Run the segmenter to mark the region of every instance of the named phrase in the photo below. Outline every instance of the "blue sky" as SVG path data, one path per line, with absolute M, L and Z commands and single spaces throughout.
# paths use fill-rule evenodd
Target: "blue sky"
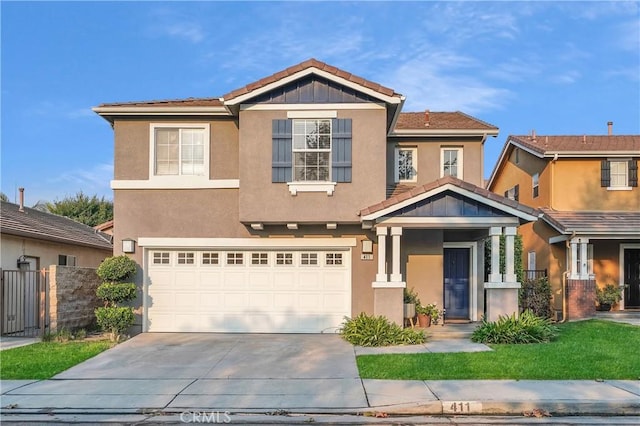
M 217 96 L 312 57 L 397 90 L 408 98 L 403 111 L 463 111 L 500 127 L 500 136 L 487 141 L 485 153 L 485 177 L 489 176 L 508 134 L 527 134 L 534 128 L 538 134 L 606 134 L 608 121 L 613 121 L 615 134 L 640 134 L 640 2 L 242 2 L 1 2 L 1 141 L 2 191 L 13 200 L 18 186 L 26 187 L 26 205 L 33 205 L 39 200 L 53 201 L 80 192 L 113 198 L 108 185 L 113 173 L 113 135 L 108 123 L 91 111 L 92 106 L 108 102 Z

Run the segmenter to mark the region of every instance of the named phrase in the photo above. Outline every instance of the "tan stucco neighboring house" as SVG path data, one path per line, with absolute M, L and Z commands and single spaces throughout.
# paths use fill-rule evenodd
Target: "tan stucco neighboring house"
M 524 225 L 519 230 L 523 240 L 523 260 L 526 269 L 535 270 L 547 269 L 554 294 L 554 308 L 571 318 L 581 317 L 594 309 L 593 288 L 613 284 L 623 287 L 624 295 L 616 309 L 640 308 L 640 190 L 638 186 L 638 160 L 640 156 L 640 135 L 614 135 L 610 124 L 608 135 L 577 135 L 573 136 L 543 135 L 509 136 L 487 186 L 489 190 L 516 200 L 532 207 L 540 208 L 543 214 L 537 222 Z
M 140 331 L 243 332 L 334 332 L 345 317 L 365 312 L 384 316 L 402 324 L 404 287 L 415 288 L 423 302 L 445 307 L 447 319 L 478 321 L 485 313 L 490 317 L 517 311 L 517 284 L 514 272 L 513 241 L 517 226 L 537 219 L 535 210 L 482 189 L 484 141 L 498 134 L 498 128 L 461 112 L 401 112 L 406 97 L 390 89 L 312 58 L 219 97 L 103 104 L 93 109 L 114 128 L 114 249 L 117 255 L 125 251 L 141 265 L 142 314 L 139 320 Z M 484 239 L 491 238 L 496 248 L 502 234 L 506 234 L 508 259 L 505 274 L 500 274 L 497 248 L 494 252 L 492 272 L 485 283 Z
M 114 233 L 114 220 L 110 220 L 103 223 L 97 225 L 93 227 L 96 230 L 104 234 L 106 234 L 112 236 Z
M 96 231 L 91 227 L 65 217 L 60 216 L 8 202 L 2 201 L 0 219 L 1 255 L 1 269 L 6 270 L 37 270 L 47 268 L 51 265 L 92 267 L 96 267 L 107 257 L 111 256 L 113 250 L 109 236 Z

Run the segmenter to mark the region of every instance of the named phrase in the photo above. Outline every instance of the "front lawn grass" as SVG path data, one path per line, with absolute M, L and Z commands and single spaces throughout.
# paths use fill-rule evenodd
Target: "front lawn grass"
M 601 379 L 636 380 L 640 378 L 640 362 L 638 362 L 638 350 L 640 346 L 640 327 L 599 320 L 590 320 L 559 325 L 560 331 L 559 337 L 552 342 L 544 344 L 530 344 L 516 345 L 504 344 L 488 345 L 494 350 L 490 352 L 460 353 L 433 353 L 378 355 L 363 355 L 356 358 L 361 377 L 369 379 L 436 380 L 465 379 L 525 379 L 540 380 Z
M 42 342 L 6 350 L 0 351 L 0 379 L 48 379 L 57 374 L 90 358 L 111 347 L 113 344 L 105 340 L 98 341 L 58 342 Z

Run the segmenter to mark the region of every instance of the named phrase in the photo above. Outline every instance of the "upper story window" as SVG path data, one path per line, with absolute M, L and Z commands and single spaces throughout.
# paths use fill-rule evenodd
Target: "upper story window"
M 603 160 L 601 163 L 601 186 L 606 187 L 611 190 L 620 189 L 624 190 L 625 189 L 629 190 L 633 187 L 638 187 L 638 171 L 637 160 L 623 159 L 615 159 L 613 160 Z
M 461 147 L 457 148 L 453 147 L 443 147 L 441 150 L 441 177 L 448 176 L 455 177 L 459 179 L 463 179 L 463 150 Z
M 506 191 L 505 190 L 504 196 L 509 199 L 517 201 L 519 201 L 519 186 L 517 183 L 515 186 Z
M 410 182 L 416 182 L 417 178 L 417 148 L 399 147 L 395 149 L 395 183 Z
M 190 176 L 208 178 L 209 166 L 209 124 L 151 124 L 151 163 L 152 177 L 167 178 L 178 176 Z
M 293 120 L 293 153 L 294 181 L 330 181 L 331 135 L 331 120 L 327 119 L 314 120 L 314 119 Z
M 538 197 L 539 193 L 539 173 L 535 173 L 532 177 L 532 198 L 534 198 Z

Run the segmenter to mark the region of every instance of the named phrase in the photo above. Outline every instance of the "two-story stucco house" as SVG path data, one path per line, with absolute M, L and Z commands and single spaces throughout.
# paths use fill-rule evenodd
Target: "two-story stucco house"
M 621 285 L 625 291 L 618 309 L 640 308 L 640 195 L 637 166 L 640 155 L 640 135 L 625 136 L 612 134 L 612 123 L 609 123 L 609 135 L 541 136 L 535 134 L 509 137 L 488 183 L 488 189 L 533 207 L 539 208 L 543 213 L 542 220 L 522 226 L 519 230 L 523 239 L 523 255 L 526 269 L 547 269 L 554 293 L 554 308 L 570 318 L 586 316 L 594 311 L 594 288 L 608 284 Z
M 535 210 L 483 189 L 483 146 L 488 137 L 497 136 L 498 128 L 459 112 L 401 113 L 405 98 L 395 91 L 313 59 L 274 74 L 217 98 L 103 104 L 93 109 L 113 126 L 115 136 L 114 209 L 116 253 L 123 248 L 141 265 L 141 325 L 143 331 L 310 332 L 335 331 L 345 317 L 364 312 L 381 315 L 402 323 L 403 287 L 414 287 L 424 302 L 447 307 L 447 319 L 477 320 L 487 311 L 491 316 L 517 311 L 517 289 L 512 254 L 504 274 L 499 273 L 497 249 L 489 282 L 484 283 L 483 240 L 491 236 L 497 245 L 501 234 L 507 234 L 507 252 L 512 249 L 517 225 L 537 219 Z

